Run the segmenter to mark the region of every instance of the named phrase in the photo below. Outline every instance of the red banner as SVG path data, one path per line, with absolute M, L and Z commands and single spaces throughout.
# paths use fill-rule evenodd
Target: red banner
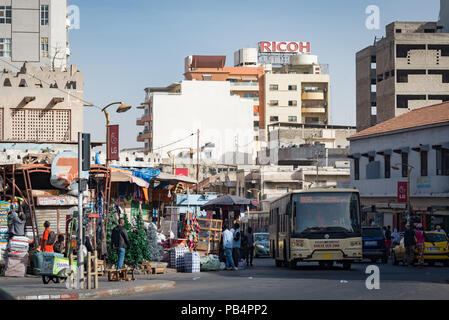
M 108 151 L 108 159 L 111 160 L 119 160 L 119 125 L 109 125 L 108 128 L 108 143 L 109 147 L 107 153 Z
M 184 176 L 188 177 L 188 168 L 176 168 L 175 171 L 175 175 L 180 176 Z
M 407 202 L 407 182 L 398 182 L 397 189 L 397 202 Z

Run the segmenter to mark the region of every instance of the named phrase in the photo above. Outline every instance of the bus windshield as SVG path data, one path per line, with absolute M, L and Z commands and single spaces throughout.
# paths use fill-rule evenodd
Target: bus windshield
M 296 233 L 311 232 L 360 232 L 360 223 L 359 200 L 357 193 L 351 192 L 344 193 L 340 192 L 318 192 L 316 193 L 310 193 L 296 194 L 293 199 L 295 207 L 296 229 Z

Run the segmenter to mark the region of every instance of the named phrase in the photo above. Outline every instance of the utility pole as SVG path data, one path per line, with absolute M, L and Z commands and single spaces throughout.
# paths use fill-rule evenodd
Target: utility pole
M 198 128 L 197 133 L 197 162 L 196 179 L 197 181 L 196 190 L 197 195 L 199 191 L 199 168 L 200 146 L 199 148 L 200 142 L 200 131 Z
M 83 149 L 82 147 L 83 135 L 80 131 L 78 134 L 78 242 L 77 265 L 77 273 L 78 271 L 76 289 L 84 289 L 84 267 L 83 244 L 83 206 L 83 200 L 82 179 L 82 158 L 83 160 L 82 153 Z

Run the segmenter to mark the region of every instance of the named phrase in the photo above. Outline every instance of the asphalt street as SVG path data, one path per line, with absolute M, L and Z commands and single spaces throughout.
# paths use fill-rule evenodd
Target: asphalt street
M 376 299 L 386 300 L 403 299 L 449 299 L 449 268 L 437 264 L 432 267 L 426 266 L 422 269 L 415 267 L 393 266 L 390 260 L 388 264 L 376 264 L 379 268 L 379 289 L 368 289 L 366 285 L 367 278 L 371 275 L 366 273 L 367 267 L 374 264 L 368 262 L 353 264 L 352 269 L 348 271 L 342 269 L 341 265 L 335 264 L 333 268 L 328 270 L 320 269 L 317 264 L 298 264 L 297 269 L 290 269 L 286 267 L 275 267 L 274 259 L 266 258 L 255 259 L 254 266 L 245 270 L 205 272 L 189 274 L 185 273 L 179 273 L 160 275 L 154 275 L 156 279 L 176 281 L 176 288 L 172 290 L 153 292 L 114 298 L 116 300 L 201 300 L 209 299 L 226 300 L 257 300 L 262 299 L 277 300 L 318 299 L 322 300 L 333 299 L 355 300 Z

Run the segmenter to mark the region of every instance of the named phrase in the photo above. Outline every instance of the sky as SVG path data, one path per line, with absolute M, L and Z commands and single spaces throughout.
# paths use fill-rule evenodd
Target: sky
M 77 6 L 80 12 L 79 29 L 72 29 L 69 34 L 71 51 L 70 64 L 77 65 L 85 75 L 84 99 L 101 108 L 112 102 L 122 101 L 133 106 L 132 110 L 118 115 L 111 106 L 111 124 L 120 124 L 120 148 L 144 147 L 135 139 L 144 126 L 136 126 L 136 119 L 141 117 L 143 110 L 134 108 L 145 101 L 145 87 L 164 86 L 183 79 L 185 57 L 191 55 L 227 55 L 226 66 L 233 66 L 233 52 L 241 48 L 257 46 L 258 41 L 307 41 L 311 43 L 311 54 L 317 55 L 319 63 L 328 64 L 331 81 L 331 125 L 355 125 L 356 114 L 355 69 L 355 53 L 372 44 L 375 37 L 385 36 L 385 26 L 394 21 L 438 21 L 440 0 L 419 1 L 415 0 L 317 0 L 313 1 L 293 0 L 274 1 L 256 0 L 190 0 L 129 0 L 125 1 L 107 0 L 68 0 L 68 4 Z M 105 117 L 99 108 L 86 107 L 84 115 L 84 131 L 91 133 L 91 141 L 105 141 Z M 379 7 L 379 29 L 368 29 L 365 22 L 373 12 L 366 13 L 366 8 L 372 5 Z

